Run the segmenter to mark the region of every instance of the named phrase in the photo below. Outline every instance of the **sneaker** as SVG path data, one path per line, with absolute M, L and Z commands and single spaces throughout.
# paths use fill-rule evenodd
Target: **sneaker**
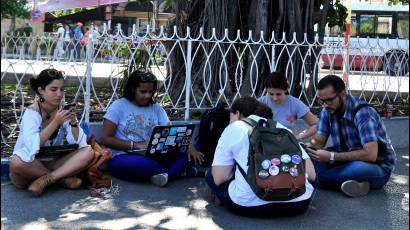
M 182 172 L 181 176 L 184 177 L 194 177 L 198 174 L 198 170 L 196 166 L 189 166 Z
M 168 174 L 166 173 L 163 173 L 155 175 L 150 178 L 151 183 L 158 186 L 163 187 L 168 183 Z
M 368 194 L 369 190 L 370 190 L 370 186 L 369 182 L 365 181 L 364 182 L 360 182 L 353 180 L 348 180 L 344 182 L 343 182 L 341 186 L 341 189 L 343 193 L 350 197 L 359 197 Z

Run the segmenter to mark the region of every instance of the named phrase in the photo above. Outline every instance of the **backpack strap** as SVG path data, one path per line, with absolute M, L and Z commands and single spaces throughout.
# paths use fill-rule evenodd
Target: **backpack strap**
M 256 127 L 257 126 L 257 122 L 254 120 L 249 118 L 245 118 L 241 120 L 243 121 L 252 127 Z
M 235 164 L 236 168 L 237 167 L 244 178 L 246 181 L 247 175 L 243 168 L 238 164 L 236 160 L 234 160 Z
M 277 123 L 278 122 L 272 119 L 267 119 L 267 121 L 270 127 L 276 128 Z

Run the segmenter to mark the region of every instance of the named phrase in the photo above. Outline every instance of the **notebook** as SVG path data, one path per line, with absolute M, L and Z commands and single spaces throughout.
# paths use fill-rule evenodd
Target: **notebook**
M 52 156 L 50 157 L 58 156 L 62 156 L 72 152 L 78 149 L 79 145 L 77 144 L 65 144 L 67 145 L 48 146 L 40 147 L 40 149 L 38 155 L 40 157 L 45 157 Z
M 184 154 L 188 151 L 188 147 L 191 141 L 195 126 L 194 124 L 189 124 L 185 125 L 178 125 L 158 126 L 154 127 L 153 131 L 151 135 L 147 149 L 136 149 L 127 151 L 128 153 L 133 154 L 142 155 L 149 158 L 153 159 L 161 163 L 168 163 L 173 161 L 177 159 L 181 155 L 179 154 Z

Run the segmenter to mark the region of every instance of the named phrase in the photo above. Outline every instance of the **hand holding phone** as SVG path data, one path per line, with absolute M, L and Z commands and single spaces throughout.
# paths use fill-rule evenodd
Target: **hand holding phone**
M 308 148 L 312 150 L 317 151 L 317 149 L 311 145 L 309 145 L 309 146 L 302 142 L 299 142 L 300 145 L 306 150 Z
M 74 104 L 76 103 L 67 103 L 69 104 L 65 104 L 63 108 L 63 110 L 69 110 L 76 105 Z

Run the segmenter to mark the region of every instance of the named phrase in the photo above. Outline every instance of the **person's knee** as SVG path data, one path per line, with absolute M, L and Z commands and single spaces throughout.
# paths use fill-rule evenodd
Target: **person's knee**
M 15 156 L 11 158 L 10 165 L 10 172 L 18 174 L 22 173 L 29 165 L 21 160 L 19 157 Z
M 94 157 L 94 153 L 93 149 L 89 146 L 84 148 L 78 153 L 81 157 L 81 162 L 86 162 L 87 164 L 91 162 L 92 161 Z

